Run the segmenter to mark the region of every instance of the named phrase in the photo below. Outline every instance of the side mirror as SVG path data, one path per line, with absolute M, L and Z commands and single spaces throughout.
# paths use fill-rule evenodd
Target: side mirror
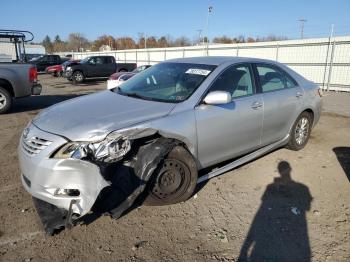
M 223 91 L 214 91 L 207 94 L 208 95 L 204 98 L 204 102 L 207 104 L 211 105 L 226 104 L 231 102 L 232 100 L 231 94 L 229 92 Z

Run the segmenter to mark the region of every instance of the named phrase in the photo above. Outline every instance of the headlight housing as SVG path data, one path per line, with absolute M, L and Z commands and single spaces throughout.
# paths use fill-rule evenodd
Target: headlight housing
M 66 71 L 71 71 L 72 69 L 72 68 L 68 66 L 67 68 L 66 66 Z
M 90 158 L 98 161 L 105 162 L 109 163 L 118 161 L 130 151 L 131 147 L 131 141 L 117 133 L 113 132 L 106 137 L 103 141 L 92 143 L 94 142 L 69 142 L 59 149 L 52 157 L 58 159 L 66 159 L 70 158 L 73 159 L 77 159 Z
M 53 156 L 53 158 L 62 159 L 72 158 L 75 159 L 81 159 L 87 156 L 88 154 L 88 146 L 89 144 L 81 142 L 69 142 L 66 144 L 57 151 Z

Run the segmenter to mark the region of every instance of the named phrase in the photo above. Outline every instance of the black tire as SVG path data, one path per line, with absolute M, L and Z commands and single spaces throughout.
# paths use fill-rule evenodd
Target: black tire
M 72 79 L 74 83 L 81 83 L 83 82 L 85 78 L 83 73 L 80 71 L 75 71 L 72 76 Z
M 54 77 L 59 77 L 60 76 L 60 72 L 55 71 L 54 73 Z
M 313 121 L 313 119 L 312 114 L 308 113 L 309 112 L 303 111 L 298 117 L 292 127 L 290 135 L 290 139 L 286 147 L 287 148 L 291 150 L 297 151 L 303 149 L 307 143 L 309 139 L 312 127 Z M 305 125 L 305 128 L 302 128 L 303 125 Z
M 144 202 L 145 205 L 166 205 L 173 204 L 185 201 L 190 197 L 191 197 L 196 187 L 198 175 L 196 163 L 191 154 L 184 148 L 180 146 L 176 146 L 167 156 L 158 167 L 153 175 L 149 185 L 147 195 Z
M 0 114 L 6 113 L 11 107 L 12 105 L 12 98 L 9 92 L 5 89 L 1 87 L 0 88 Z

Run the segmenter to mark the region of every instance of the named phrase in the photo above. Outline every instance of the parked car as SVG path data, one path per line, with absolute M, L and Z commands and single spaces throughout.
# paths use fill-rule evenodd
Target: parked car
M 152 65 L 143 65 L 138 67 L 131 72 L 118 72 L 113 74 L 108 78 L 107 83 L 107 89 L 111 89 L 115 88 L 125 81 L 127 80 L 138 73 L 143 71 L 151 66 Z
M 25 63 L 27 56 L 25 52 L 25 43 L 31 41 L 34 37 L 32 33 L 28 31 L 8 30 L 0 30 L 0 39 L 8 39 L 8 42 L 13 43 L 16 57 L 15 61 L 19 63 L 12 63 L 11 59 L 0 63 L 0 114 L 8 112 L 13 104 L 13 100 L 18 98 L 25 97 L 32 95 L 40 95 L 42 87 L 37 78 L 37 70 L 35 66 Z M 23 53 L 19 52 L 23 49 Z
M 58 77 L 62 75 L 62 66 L 60 63 L 59 65 L 55 65 L 47 67 L 45 70 L 46 73 L 49 74 L 54 75 L 52 76 Z
M 0 114 L 4 113 L 10 110 L 13 103 L 13 99 L 17 99 L 22 97 L 26 97 L 32 95 L 40 95 L 42 87 L 37 78 L 37 71 L 35 67 L 29 64 L 13 63 L 0 63 Z
M 77 63 L 81 60 L 68 60 L 63 63 L 59 65 L 50 66 L 46 68 L 45 72 L 48 74 L 50 74 L 56 77 L 63 76 L 63 73 L 66 67 L 73 64 Z
M 307 143 L 312 129 L 319 120 L 321 111 L 321 95 L 319 87 L 284 65 L 274 61 L 259 59 L 231 57 L 198 57 L 169 60 L 158 64 L 136 75 L 115 89 L 84 96 L 61 103 L 42 111 L 25 129 L 20 139 L 19 158 L 23 186 L 36 200 L 39 206 L 54 217 L 56 225 L 65 225 L 66 221 L 72 221 L 88 213 L 94 205 L 108 211 L 114 217 L 119 217 L 145 189 L 147 193 L 146 203 L 162 205 L 183 202 L 192 195 L 198 182 L 223 173 L 280 147 L 286 147 L 292 150 L 301 150 Z M 213 170 L 198 179 L 198 170 L 209 169 L 214 166 Z M 227 164 L 217 168 L 223 161 Z M 50 207 L 45 209 L 46 202 Z M 56 208 L 59 212 L 53 213 Z
M 136 63 L 116 63 L 114 56 L 91 56 L 84 59 L 79 63 L 73 65 L 67 66 L 66 71 L 66 76 L 68 79 L 78 83 L 82 82 L 88 78 L 105 78 L 116 72 L 126 72 L 134 70 L 136 67 Z
M 35 57 L 29 61 L 29 62 L 37 67 L 38 72 L 44 72 L 46 68 L 50 66 L 59 65 L 68 60 L 70 59 L 68 58 L 62 58 L 58 55 L 40 55 L 42 56 Z

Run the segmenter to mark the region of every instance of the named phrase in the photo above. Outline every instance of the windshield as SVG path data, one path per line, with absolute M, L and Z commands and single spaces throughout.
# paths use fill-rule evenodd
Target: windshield
M 87 57 L 83 59 L 79 62 L 83 64 L 87 62 L 90 58 L 91 57 Z
M 72 62 L 69 60 L 64 62 L 63 61 L 62 66 L 66 66 L 70 64 Z
M 192 94 L 214 69 L 217 66 L 211 65 L 184 63 L 160 63 L 138 74 L 119 86 L 115 91 L 122 95 L 126 95 L 136 97 L 142 99 L 176 103 L 181 102 L 189 98 Z

